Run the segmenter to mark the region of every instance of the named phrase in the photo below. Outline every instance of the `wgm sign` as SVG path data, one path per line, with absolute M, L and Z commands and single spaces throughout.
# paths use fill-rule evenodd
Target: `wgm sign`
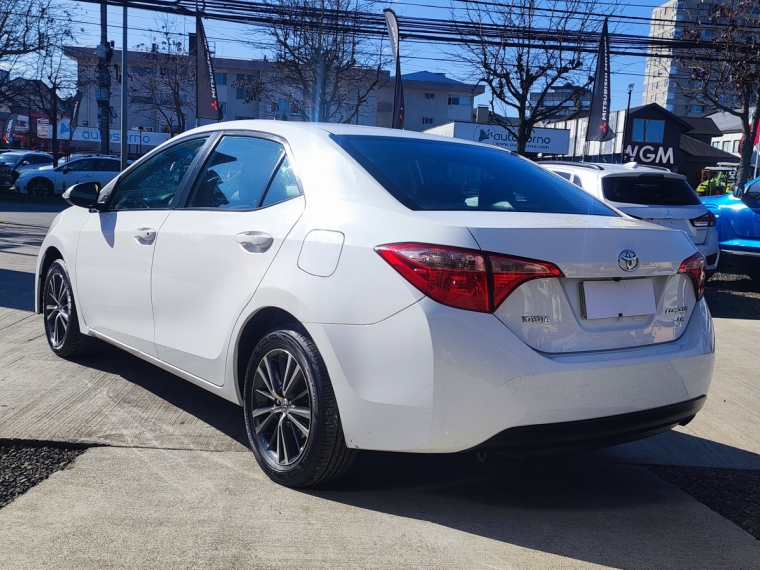
M 666 148 L 660 146 L 644 145 L 642 146 L 629 144 L 626 150 L 629 160 L 646 164 L 674 164 L 674 151 L 672 147 Z
M 516 137 L 505 128 L 500 126 L 471 123 L 455 123 L 454 137 L 471 140 L 515 151 L 517 147 Z M 570 131 L 563 129 L 553 129 L 537 128 L 532 130 L 531 136 L 526 145 L 526 152 L 563 155 L 569 152 Z

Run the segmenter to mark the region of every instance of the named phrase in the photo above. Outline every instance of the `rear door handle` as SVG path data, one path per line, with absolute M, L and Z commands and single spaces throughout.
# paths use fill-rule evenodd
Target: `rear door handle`
M 254 253 L 259 253 L 267 251 L 273 245 L 273 237 L 267 233 L 256 231 L 239 232 L 236 236 L 236 241 L 247 251 Z
M 151 244 L 155 240 L 156 236 L 156 230 L 149 228 L 139 228 L 134 231 L 135 238 L 141 245 L 146 245 Z

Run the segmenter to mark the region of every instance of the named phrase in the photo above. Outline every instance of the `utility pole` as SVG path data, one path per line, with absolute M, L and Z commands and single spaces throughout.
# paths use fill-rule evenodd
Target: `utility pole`
M 628 96 L 626 113 L 624 121 L 624 127 L 622 135 L 621 148 L 621 163 L 625 162 L 626 149 L 625 148 L 625 141 L 627 134 L 627 127 L 629 118 L 631 97 L 635 84 L 633 83 L 629 83 L 627 91 Z
M 122 171 L 126 169 L 128 165 L 128 72 L 128 10 L 126 2 L 123 7 L 123 19 L 122 64 L 121 77 L 122 82 L 121 99 L 121 121 L 120 150 L 121 154 L 120 165 Z
M 113 50 L 108 41 L 107 36 L 107 0 L 102 0 L 101 5 L 101 42 L 97 49 L 98 63 L 97 67 L 98 83 L 98 87 L 96 91 L 96 98 L 100 113 L 99 126 L 101 141 L 101 154 L 109 154 L 110 150 L 110 118 L 111 114 L 110 103 L 110 87 L 111 83 L 110 68 L 110 64 L 113 54 Z

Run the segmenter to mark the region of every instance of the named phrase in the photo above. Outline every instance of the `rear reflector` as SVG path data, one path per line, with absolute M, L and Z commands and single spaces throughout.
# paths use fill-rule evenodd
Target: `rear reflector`
M 457 308 L 481 312 L 492 312 L 521 284 L 531 279 L 564 276 L 554 264 L 528 259 L 486 253 L 476 250 L 415 243 L 402 243 L 379 246 L 374 249 L 393 267 L 414 286 L 435 301 Z
M 705 271 L 706 267 L 706 261 L 704 257 L 701 253 L 698 252 L 687 259 L 683 261 L 679 269 L 678 273 L 687 274 L 691 277 L 694 286 L 697 302 L 701 299 L 704 293 L 704 288 L 706 279 L 706 275 Z
M 716 218 L 712 211 L 707 210 L 709 211 L 702 216 L 689 220 L 693 227 L 711 227 L 715 226 L 716 222 Z

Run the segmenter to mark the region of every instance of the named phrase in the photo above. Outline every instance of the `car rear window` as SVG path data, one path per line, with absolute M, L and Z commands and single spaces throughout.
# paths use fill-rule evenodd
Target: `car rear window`
M 648 175 L 617 177 L 606 177 L 602 179 L 602 187 L 605 198 L 613 202 L 644 205 L 677 206 L 696 205 L 701 203 L 696 193 L 684 179 L 668 177 L 660 174 L 646 174 Z
M 442 141 L 373 136 L 333 135 L 333 139 L 347 152 L 397 200 L 412 210 L 497 211 L 516 211 L 617 216 L 613 210 L 575 186 L 547 172 L 530 162 L 500 149 Z

